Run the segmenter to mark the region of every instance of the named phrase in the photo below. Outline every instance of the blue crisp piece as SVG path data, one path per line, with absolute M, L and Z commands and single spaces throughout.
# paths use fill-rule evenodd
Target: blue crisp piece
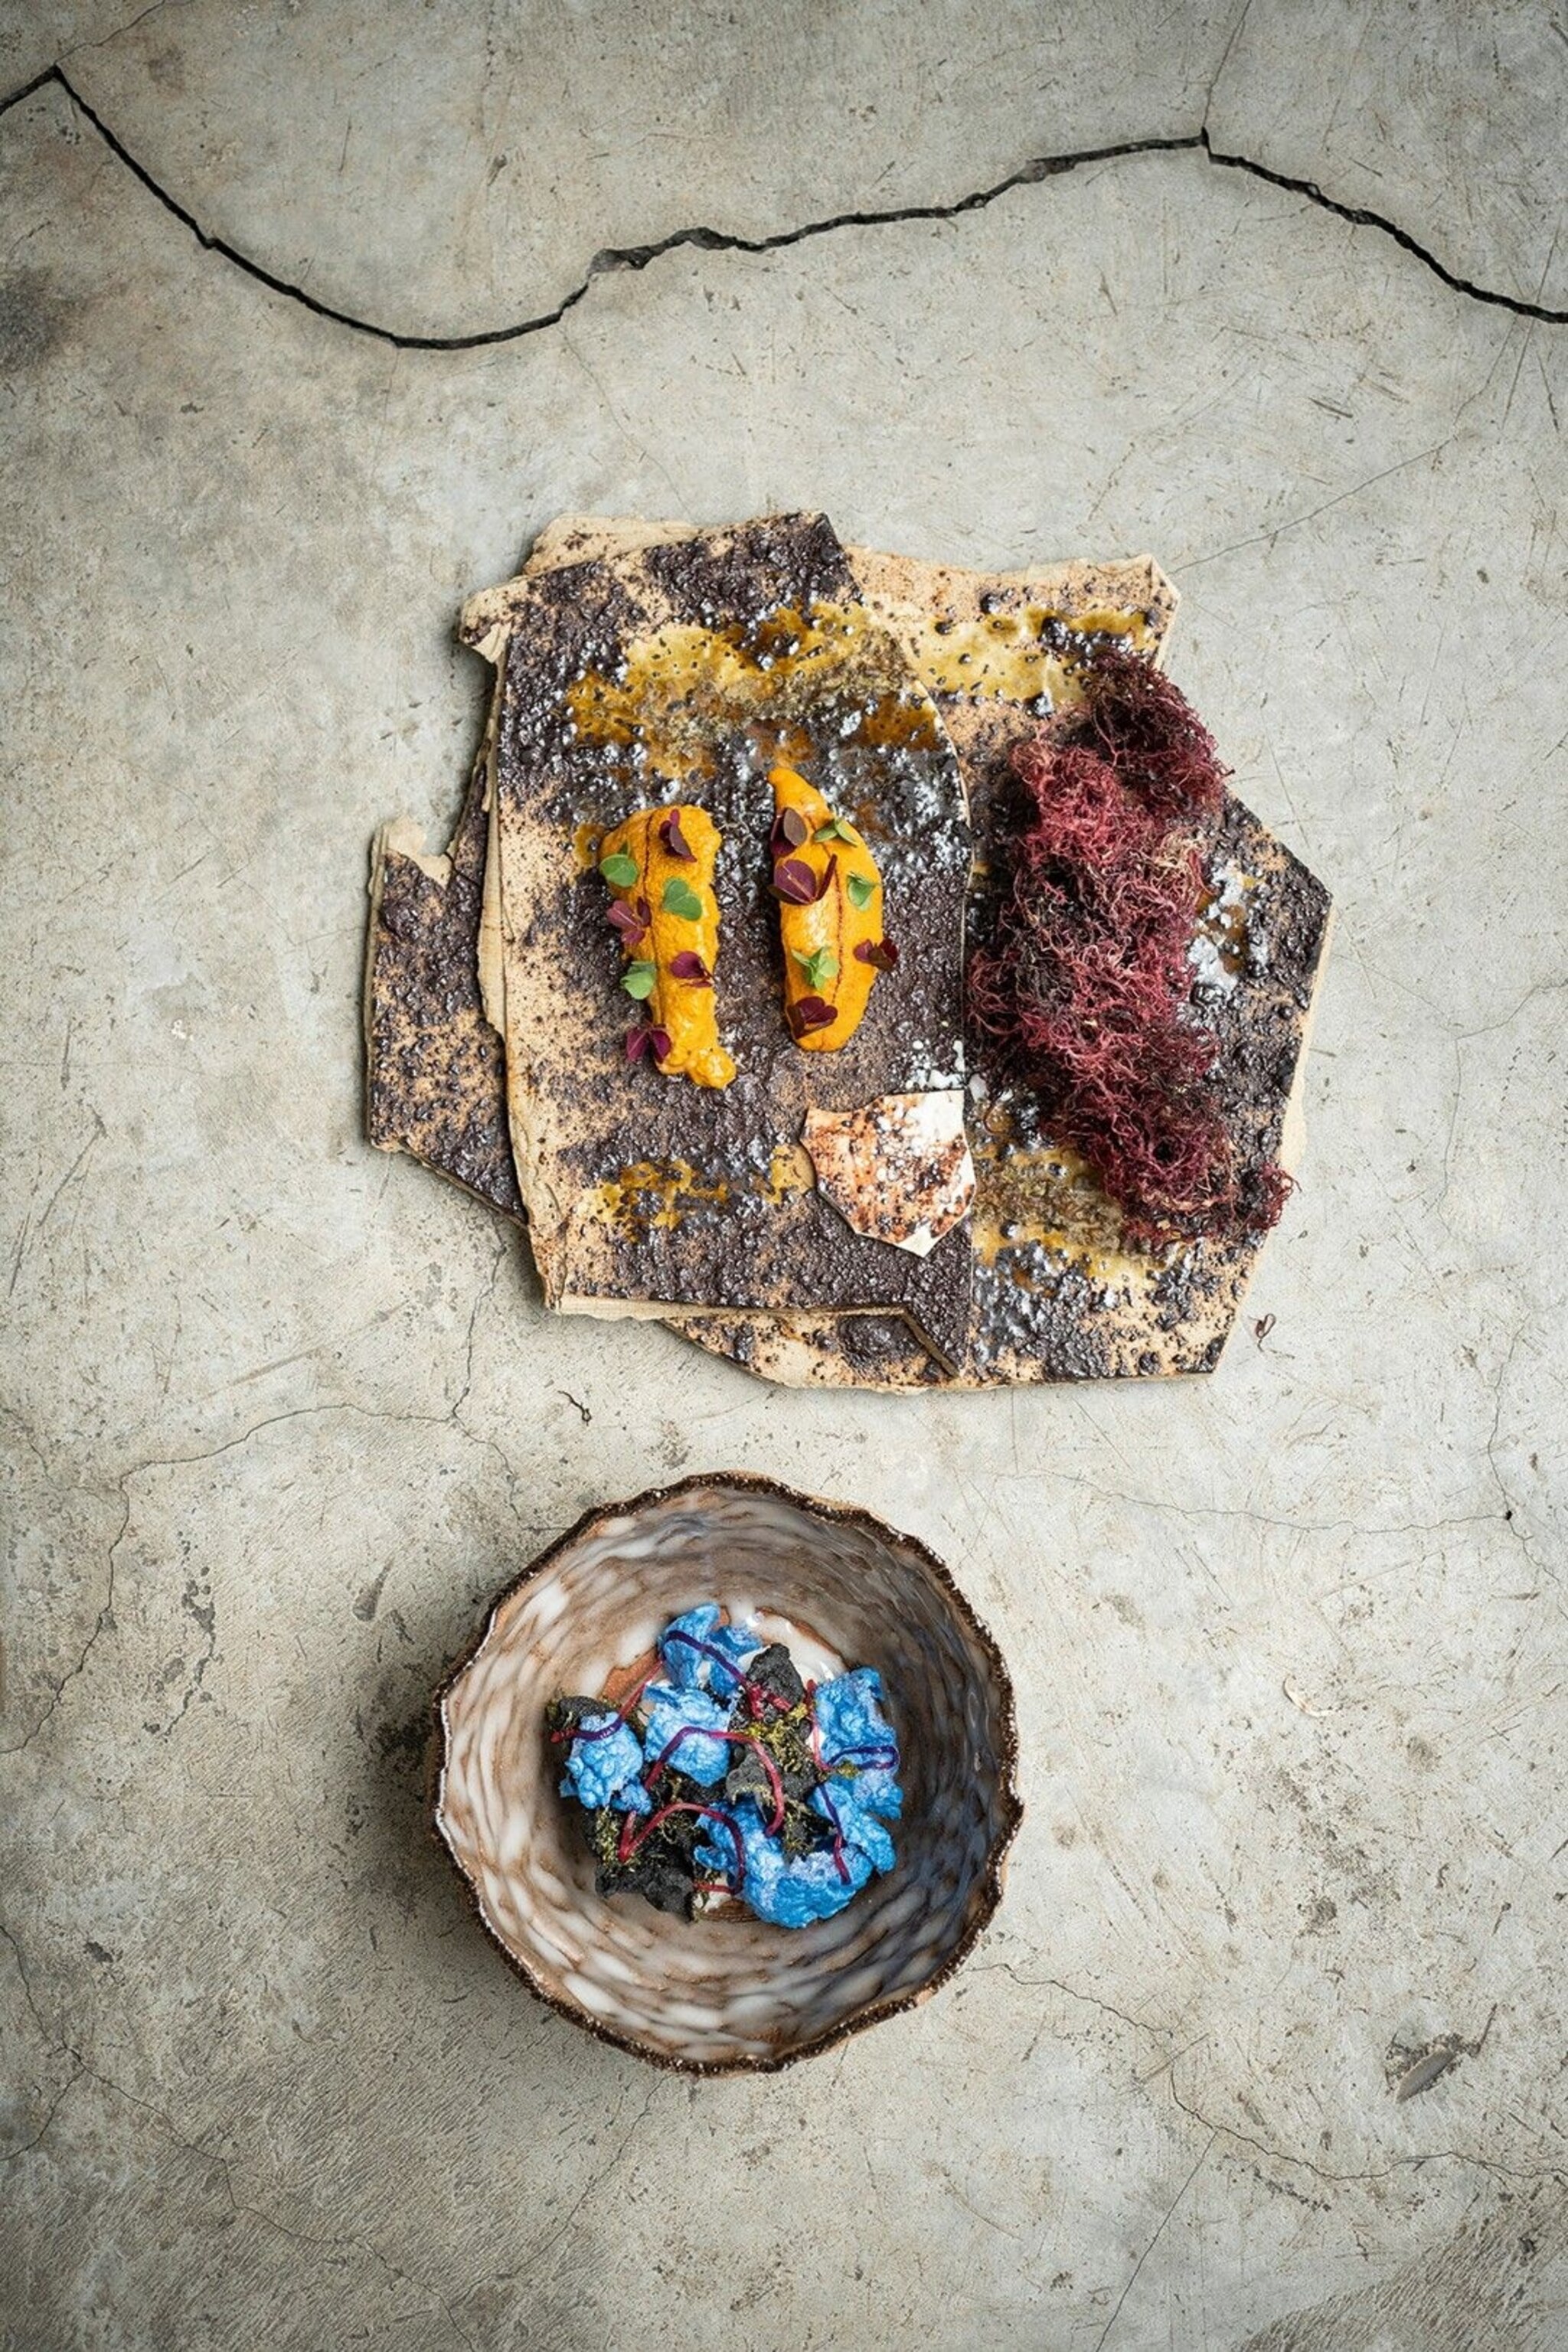
M 619 1721 L 612 1709 L 601 1715 L 587 1717 L 578 1727 L 569 1749 L 560 1793 L 573 1795 L 592 1811 L 607 1804 L 618 1804 L 620 1810 L 646 1811 L 646 1791 L 640 1791 L 639 1779 L 645 1759 L 637 1736 L 628 1724 Z M 645 1799 L 641 1804 L 628 1792 L 637 1788 Z M 603 1732 L 605 1736 L 584 1738 L 584 1731 Z
M 869 1765 L 868 1750 L 885 1757 L 897 1749 L 895 1736 L 882 1711 L 880 1676 L 876 1669 L 863 1666 L 817 1685 L 812 1700 L 824 1759 L 829 1766 L 842 1759 L 864 1769 Z
M 883 1822 L 858 1800 L 858 1793 L 849 1789 L 817 1789 L 809 1801 L 811 1808 L 837 1828 L 847 1845 L 864 1853 L 877 1872 L 885 1873 L 892 1869 L 896 1859 L 894 1842 Z
M 724 1778 L 731 1759 L 727 1741 L 707 1735 L 728 1728 L 729 1709 L 696 1688 L 675 1689 L 655 1683 L 643 1693 L 646 1724 L 639 1766 L 644 1759 L 649 1765 L 660 1759 L 677 1735 L 689 1728 L 692 1736 L 681 1738 L 666 1759 L 667 1769 L 679 1770 L 700 1785 L 710 1786 Z
M 732 1810 L 746 1853 L 742 1898 L 761 1920 L 791 1929 L 836 1915 L 866 1884 L 872 1874 L 872 1861 L 861 1848 L 845 1843 L 842 1873 L 830 1848 L 796 1859 L 786 1855 L 780 1842 L 767 1831 L 756 1804 L 748 1797 Z M 716 1827 L 709 1829 L 696 1849 L 699 1862 L 732 1885 L 736 1860 L 733 1839 Z
M 904 1794 L 891 1769 L 880 1765 L 852 1770 L 846 1765 L 832 1774 L 832 1785 L 836 1793 L 840 1790 L 866 1812 L 894 1822 L 900 1818 Z
M 721 1623 L 719 1604 L 705 1604 L 673 1619 L 659 1640 L 660 1654 L 670 1679 L 679 1688 L 710 1691 L 718 1698 L 731 1702 L 740 1685 L 734 1669 L 742 1666 L 761 1647 L 756 1637 L 741 1627 Z

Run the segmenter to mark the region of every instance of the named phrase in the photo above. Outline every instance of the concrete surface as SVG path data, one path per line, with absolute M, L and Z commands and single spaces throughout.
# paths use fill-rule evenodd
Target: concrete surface
M 0 122 L 8 608 L 3 1044 L 9 1489 L 0 2338 L 10 2348 L 367 2345 L 590 2352 L 630 2343 L 966 2351 L 1553 2352 L 1564 2343 L 1562 328 L 1450 289 L 1419 254 L 1201 151 L 1121 156 L 946 219 L 835 230 L 761 256 L 685 248 L 599 278 L 558 326 L 468 352 L 403 350 L 324 319 L 202 246 L 50 79 Z M 979 563 L 1153 549 L 1184 589 L 1173 661 L 1265 818 L 1327 877 L 1341 903 L 1310 1084 L 1305 1182 L 1265 1258 L 1247 1321 L 1215 1379 L 1182 1389 L 832 1403 L 758 1388 L 654 1329 L 544 1320 L 516 1242 L 406 1163 L 363 1145 L 356 1033 L 366 844 L 401 806 L 440 829 L 456 805 L 483 684 L 450 624 L 566 508 L 714 518 L 820 502 L 848 536 Z M 529 2002 L 425 1840 L 420 1782 L 425 1706 L 488 1593 L 589 1500 L 680 1469 L 761 1466 L 892 1517 L 952 1561 L 1008 1649 L 1022 1701 L 1029 1806 L 1005 1905 L 966 1973 L 919 2014 L 768 2084 L 686 2085 L 597 2046 Z M 798 152 L 754 128 L 773 120 L 802 16 L 703 37 L 713 79 L 754 110 L 694 164 L 645 180 L 626 165 L 637 73 L 619 61 L 616 12 L 574 11 L 572 108 L 545 73 L 497 84 L 506 127 L 463 131 L 495 17 L 353 77 L 375 11 L 155 11 L 68 62 L 114 136 L 168 175 L 167 196 L 279 273 L 319 268 L 341 306 L 393 304 L 411 332 L 504 315 L 569 287 L 605 236 L 642 242 L 703 217 L 786 226 L 835 209 L 889 163 L 897 203 L 955 195 L 1058 146 L 1197 131 L 1210 75 L 1279 120 L 1298 51 L 1341 12 L 1266 9 L 1237 27 L 1129 8 L 1143 60 L 1118 98 L 1073 61 L 1050 93 L 940 78 L 893 99 L 869 11 L 828 20 L 859 60 Z M 1405 91 L 1369 13 L 1315 162 L 1309 116 L 1254 160 L 1365 202 L 1349 157 L 1437 151 L 1384 200 L 1408 237 L 1489 291 L 1534 293 L 1556 231 L 1560 162 L 1549 142 L 1521 169 L 1486 133 L 1498 109 L 1511 140 L 1547 118 L 1468 53 Z M 343 194 L 311 168 L 355 138 L 428 131 L 379 204 L 369 167 Z M 552 159 L 450 239 L 447 189 L 502 149 Z M 948 14 L 977 54 L 995 21 Z

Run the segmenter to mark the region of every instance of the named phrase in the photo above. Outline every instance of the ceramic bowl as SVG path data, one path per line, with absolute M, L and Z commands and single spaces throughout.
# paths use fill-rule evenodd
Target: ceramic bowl
M 962 1963 L 1000 1900 L 1004 1856 L 1019 1822 L 1012 1689 L 996 1645 L 932 1553 L 860 1510 L 811 1499 L 760 1477 L 727 1475 L 696 1478 L 590 1512 L 499 1598 L 481 1640 L 441 1693 L 442 1763 L 436 1821 L 489 1930 L 536 1994 L 595 2033 L 658 2063 L 705 2073 L 776 2069 L 924 1999 Z M 668 1618 L 711 1598 L 738 1616 L 787 1619 L 798 1664 L 816 1675 L 863 1664 L 878 1667 L 901 1751 L 905 1802 L 895 1864 L 835 1917 L 790 1931 L 737 1914 L 689 1922 L 629 1895 L 603 1898 L 544 1737 L 544 1707 L 558 1694 L 599 1694 L 612 1675 L 647 1653 Z

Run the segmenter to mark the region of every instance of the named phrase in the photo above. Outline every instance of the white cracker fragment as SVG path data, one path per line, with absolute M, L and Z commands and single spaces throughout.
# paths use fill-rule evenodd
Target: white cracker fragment
M 378 846 L 378 864 L 384 854 L 395 854 L 410 859 L 430 879 L 445 889 L 451 877 L 452 860 L 448 854 L 426 852 L 424 828 L 411 816 L 405 814 L 391 821 L 382 828 Z
M 857 1234 L 898 1246 L 923 1258 L 969 1212 L 975 1190 L 975 1173 L 964 1130 L 963 1090 L 889 1094 L 847 1113 L 812 1108 L 807 1111 L 801 1139 L 816 1170 L 818 1188 Z

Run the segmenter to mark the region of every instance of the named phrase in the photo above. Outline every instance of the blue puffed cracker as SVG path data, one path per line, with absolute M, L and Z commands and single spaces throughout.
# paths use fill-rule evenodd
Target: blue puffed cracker
M 841 1788 L 817 1788 L 808 1801 L 811 1808 L 837 1827 L 846 1845 L 863 1853 L 878 1873 L 891 1871 L 897 1859 L 893 1839 L 881 1820 L 869 1809 L 858 1801 L 858 1790 L 853 1784 Z
M 640 1761 L 656 1762 L 682 1728 L 692 1727 L 696 1736 L 683 1738 L 667 1759 L 668 1769 L 678 1770 L 702 1786 L 710 1786 L 724 1778 L 731 1761 L 728 1744 L 721 1738 L 700 1735 L 727 1729 L 730 1709 L 697 1688 L 675 1689 L 658 1683 L 646 1688 L 641 1702 L 647 1713 Z
M 891 1769 L 885 1766 L 872 1766 L 851 1771 L 843 1766 L 833 1773 L 832 1780 L 835 1791 L 842 1788 L 865 1812 L 895 1822 L 900 1818 L 903 1802 L 903 1791 Z
M 742 1897 L 761 1920 L 792 1929 L 834 1916 L 852 1899 L 871 1875 L 872 1861 L 862 1849 L 845 1843 L 842 1873 L 830 1848 L 793 1859 L 786 1855 L 780 1842 L 767 1831 L 755 1801 L 746 1797 L 734 1808 L 732 1816 L 741 1832 L 746 1857 Z M 725 1832 L 707 1830 L 697 1848 L 697 1860 L 732 1885 L 736 1859 L 732 1839 Z
M 862 1666 L 816 1685 L 812 1705 L 819 1731 L 824 1759 L 831 1765 L 847 1751 L 869 1748 L 896 1750 L 896 1739 L 881 1708 L 882 1692 L 879 1674 L 877 1669 Z
M 709 1691 L 721 1699 L 732 1700 L 739 1686 L 738 1675 L 731 1669 L 742 1666 L 762 1647 L 755 1636 L 742 1628 L 720 1622 L 721 1609 L 717 1603 L 699 1606 L 672 1620 L 659 1638 L 660 1654 L 670 1679 L 679 1688 Z M 707 1654 L 713 1650 L 721 1654 L 718 1659 Z
M 636 1733 L 610 1709 L 601 1715 L 585 1717 L 578 1726 L 568 1753 L 560 1793 L 574 1795 L 591 1811 L 611 1803 L 619 1810 L 641 1812 L 647 1810 L 647 1800 L 639 1780 L 645 1758 Z M 601 1738 L 583 1738 L 583 1731 L 598 1731 L 614 1723 L 616 1727 Z

